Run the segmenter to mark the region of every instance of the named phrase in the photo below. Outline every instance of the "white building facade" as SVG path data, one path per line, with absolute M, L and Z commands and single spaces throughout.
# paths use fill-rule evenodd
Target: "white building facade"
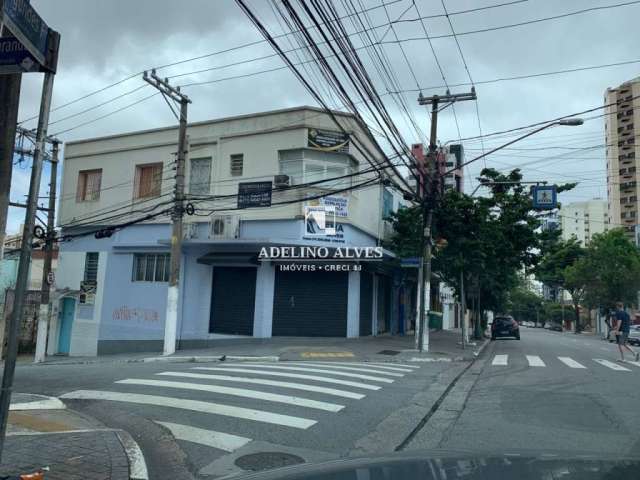
M 322 336 L 353 337 L 406 330 L 409 309 L 400 305 L 407 289 L 400 269 L 393 267 L 393 255 L 384 249 L 382 260 L 355 262 L 361 269 L 340 270 L 340 262 L 268 261 L 258 257 L 262 248 L 320 246 L 328 249 L 378 247 L 390 226 L 383 218 L 400 205 L 401 195 L 390 185 L 382 183 L 370 163 L 382 165 L 382 159 L 351 116 L 338 112 L 337 116 L 346 136 L 325 113 L 312 107 L 302 107 L 190 124 L 187 131 L 186 189 L 188 206 L 184 229 L 178 303 L 177 348 L 205 347 L 219 341 L 277 336 Z M 49 354 L 91 355 L 132 351 L 162 351 L 164 332 L 171 228 L 168 209 L 172 206 L 178 128 L 166 128 L 67 143 L 58 222 L 67 241 L 61 243 L 56 290 L 69 293 L 61 300 L 57 322 L 50 327 Z M 305 206 L 333 205 L 335 217 L 334 232 L 328 235 L 310 235 Z M 271 183 L 271 207 L 239 208 L 239 187 L 255 188 L 257 182 Z M 147 216 L 147 220 L 121 228 L 124 223 Z
M 561 206 L 560 214 L 562 233 L 562 238 L 567 240 L 575 236 L 584 246 L 588 245 L 595 234 L 602 233 L 608 230 L 609 226 L 609 220 L 607 202 L 600 199 L 594 199 L 589 201 L 569 203 Z

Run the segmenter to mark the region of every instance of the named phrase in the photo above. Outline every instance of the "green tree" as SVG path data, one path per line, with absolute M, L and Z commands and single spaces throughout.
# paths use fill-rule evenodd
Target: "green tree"
M 539 313 L 542 308 L 542 298 L 538 295 L 525 287 L 521 279 L 518 285 L 509 292 L 508 296 L 507 309 L 518 322 L 529 321 L 536 323 L 538 322 Z

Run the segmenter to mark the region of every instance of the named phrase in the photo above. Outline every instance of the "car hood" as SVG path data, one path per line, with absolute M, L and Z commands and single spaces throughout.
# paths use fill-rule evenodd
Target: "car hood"
M 450 480 L 454 479 L 477 480 L 622 480 L 639 478 L 640 459 L 608 456 L 600 458 L 588 455 L 568 455 L 555 452 L 538 453 L 534 455 L 529 452 L 511 452 L 507 454 L 478 454 L 470 455 L 464 452 L 444 451 L 424 451 L 398 454 L 379 455 L 374 458 L 353 458 L 315 464 L 305 464 L 233 477 L 238 480 L 374 480 Z

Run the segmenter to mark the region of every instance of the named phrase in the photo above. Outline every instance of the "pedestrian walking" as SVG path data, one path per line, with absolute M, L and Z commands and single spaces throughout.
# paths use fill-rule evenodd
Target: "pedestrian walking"
M 640 357 L 640 353 L 636 352 L 628 346 L 628 337 L 630 330 L 630 323 L 631 323 L 629 314 L 624 310 L 624 306 L 622 302 L 616 302 L 616 310 L 614 318 L 614 328 L 613 332 L 616 337 L 618 347 L 621 357 L 620 361 L 624 363 L 624 351 L 625 349 L 633 354 L 635 361 L 639 361 Z

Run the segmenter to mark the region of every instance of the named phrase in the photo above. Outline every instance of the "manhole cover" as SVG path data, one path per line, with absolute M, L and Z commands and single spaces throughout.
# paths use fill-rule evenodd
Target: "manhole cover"
M 394 356 L 392 355 L 397 355 L 401 352 L 400 351 L 388 350 L 383 350 L 379 352 L 378 353 L 378 354 L 387 355 Z
M 248 454 L 240 457 L 235 460 L 235 465 L 247 471 L 259 471 L 271 469 L 304 463 L 304 459 L 298 456 L 282 452 L 259 452 L 261 453 Z

